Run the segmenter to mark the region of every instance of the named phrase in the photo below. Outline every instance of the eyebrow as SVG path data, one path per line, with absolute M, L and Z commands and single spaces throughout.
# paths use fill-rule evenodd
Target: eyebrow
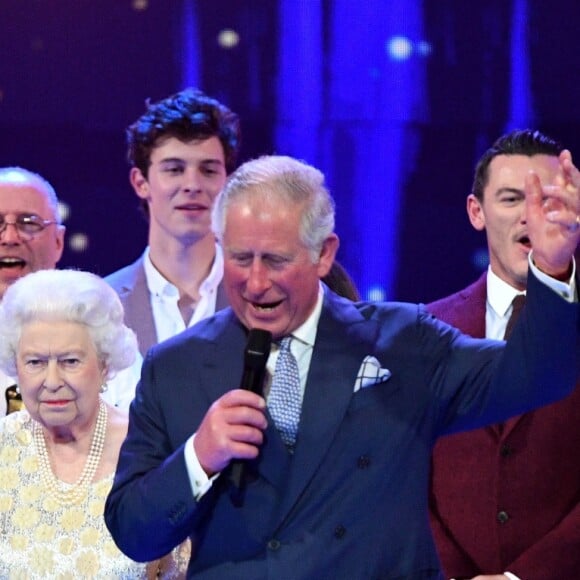
M 495 191 L 495 196 L 497 196 L 503 193 L 507 193 L 524 194 L 524 190 L 519 188 L 511 187 L 501 187 Z
M 164 158 L 159 160 L 158 163 L 161 164 L 174 163 L 178 163 L 187 164 L 186 160 L 182 158 L 170 157 Z M 217 158 L 205 158 L 198 161 L 202 164 L 216 164 L 221 166 L 225 166 L 225 163 L 221 160 Z
M 70 349 L 60 352 L 52 353 L 47 355 L 45 352 L 41 352 L 41 350 L 30 347 L 32 348 L 24 349 L 21 353 L 22 356 L 35 356 L 39 358 L 64 358 L 72 356 L 81 356 L 86 352 L 81 349 Z

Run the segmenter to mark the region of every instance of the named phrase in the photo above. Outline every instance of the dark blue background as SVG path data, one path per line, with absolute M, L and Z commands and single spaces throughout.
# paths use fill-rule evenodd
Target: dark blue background
M 157 100 L 193 83 L 224 102 L 241 115 L 243 131 L 242 160 L 264 153 L 290 153 L 322 168 L 337 202 L 337 229 L 343 243 L 339 255 L 365 295 L 426 302 L 460 288 L 476 277 L 486 264 L 484 236 L 471 230 L 464 208 L 476 159 L 495 138 L 509 128 L 533 126 L 561 139 L 580 158 L 579 1 L 565 0 L 556 3 L 539 0 L 454 1 L 448 0 L 243 0 L 0 0 L 0 165 L 21 165 L 45 175 L 71 210 L 67 223 L 69 242 L 79 233 L 88 235 L 89 245 L 83 253 L 67 247 L 61 266 L 85 268 L 104 275 L 137 258 L 146 243 L 147 226 L 137 209 L 137 200 L 128 183 L 123 130 L 143 112 L 145 98 Z M 217 39 L 222 29 L 234 29 L 241 39 L 235 48 L 223 49 Z M 393 59 L 392 46 L 401 48 Z

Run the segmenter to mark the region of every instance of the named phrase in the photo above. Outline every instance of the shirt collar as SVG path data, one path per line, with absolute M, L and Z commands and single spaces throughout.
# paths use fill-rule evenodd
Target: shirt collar
M 143 256 L 145 275 L 148 288 L 151 294 L 158 297 L 165 296 L 178 296 L 178 291 L 177 287 L 167 280 L 157 269 L 153 264 L 150 257 L 150 249 L 148 245 Z
M 322 308 L 324 293 L 323 287 L 321 283 L 319 283 L 319 287 L 317 301 L 313 311 L 303 324 L 292 332 L 292 337 L 304 344 L 310 347 L 313 347 L 316 339 L 317 330 Z
M 157 296 L 179 296 L 179 291 L 177 287 L 166 279 L 153 264 L 150 258 L 150 249 L 148 245 L 143 256 L 145 275 L 148 288 L 152 295 Z M 215 257 L 209 274 L 200 287 L 200 294 L 204 294 L 213 288 L 217 288 L 223 277 L 224 263 L 222 250 L 220 245 L 216 243 Z
M 487 300 L 492 309 L 501 317 L 505 316 L 512 302 L 516 295 L 525 293 L 518 290 L 507 283 L 496 275 L 492 270 L 490 265 L 487 272 Z

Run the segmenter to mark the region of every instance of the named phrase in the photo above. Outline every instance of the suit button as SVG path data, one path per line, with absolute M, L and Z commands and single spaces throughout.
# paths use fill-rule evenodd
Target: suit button
M 498 512 L 497 517 L 497 519 L 500 524 L 504 524 L 509 520 L 509 516 L 506 512 L 502 510 L 503 511 Z
M 346 528 L 342 525 L 337 525 L 334 530 L 334 534 L 335 538 L 339 539 L 343 538 L 346 533 Z
M 267 545 L 269 550 L 275 551 L 279 550 L 279 549 L 281 546 L 281 542 L 275 539 L 271 539 L 268 543 Z
M 513 449 L 511 446 L 507 445 L 502 445 L 500 451 L 500 456 L 506 458 L 513 454 Z
M 365 455 L 361 455 L 357 460 L 357 467 L 360 469 L 364 469 L 368 467 L 369 467 L 371 461 L 369 456 Z

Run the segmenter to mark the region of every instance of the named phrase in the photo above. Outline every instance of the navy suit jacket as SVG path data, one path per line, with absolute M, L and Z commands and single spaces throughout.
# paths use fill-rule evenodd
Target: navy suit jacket
M 290 457 L 270 420 L 258 460 L 249 463 L 249 480 L 243 507 L 232 506 L 226 472 L 198 502 L 193 497 L 186 470 L 183 445 L 198 426 L 211 403 L 236 386 L 241 375 L 246 333 L 229 308 L 149 351 L 131 410 L 128 435 L 121 449 L 114 485 L 106 503 L 105 519 L 115 541 L 126 554 L 137 560 L 150 560 L 163 555 L 190 535 L 194 546 L 188 577 L 207 579 L 278 579 L 440 578 L 439 565 L 428 521 L 427 494 L 432 446 L 439 434 L 493 423 L 569 393 L 578 373 L 579 306 L 567 304 L 550 290 L 531 281 L 527 311 L 504 351 L 502 342 L 479 341 L 460 334 L 415 305 L 353 303 L 326 291 L 307 382 L 295 455 Z M 352 392 L 364 356 L 373 355 L 393 374 L 387 382 Z
M 443 567 L 448 577 L 465 577 L 509 571 L 526 580 L 541 580 L 547 578 L 574 578 L 580 569 L 580 384 L 572 394 L 563 400 L 534 411 L 508 419 L 505 423 L 441 438 L 434 448 L 430 506 L 434 536 Z M 487 293 L 487 276 L 486 272 L 475 283 L 455 294 L 428 305 L 428 309 L 440 319 L 475 337 L 484 337 Z
M 135 332 L 138 339 L 139 349 L 143 357 L 152 346 L 158 343 L 151 304 L 151 299 L 144 270 L 143 255 L 137 261 L 107 276 L 105 280 L 118 294 L 123 305 L 125 316 L 125 324 Z M 222 284 L 220 282 L 216 299 L 216 311 L 223 309 L 229 304 Z

